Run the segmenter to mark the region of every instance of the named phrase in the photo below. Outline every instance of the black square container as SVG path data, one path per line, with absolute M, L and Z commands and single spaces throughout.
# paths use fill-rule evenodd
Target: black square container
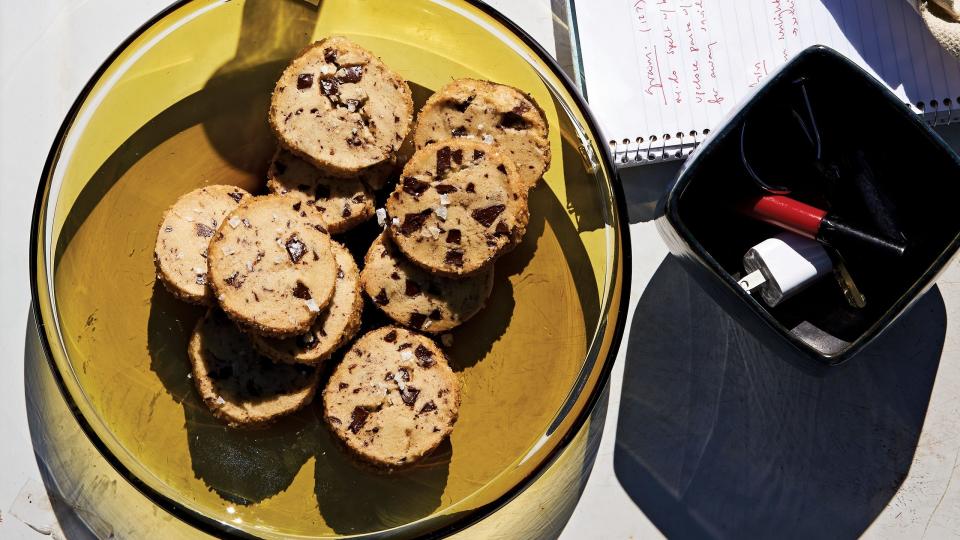
M 960 246 L 960 158 L 935 132 L 880 82 L 834 50 L 819 45 L 805 50 L 773 75 L 691 155 L 660 205 L 657 227 L 671 250 L 712 297 L 767 346 L 814 370 L 846 361 L 871 341 L 930 287 Z M 740 162 L 740 126 L 772 102 L 795 94 L 796 82 L 802 79 L 825 143 L 836 156 L 858 151 L 873 173 L 875 188 L 894 208 L 899 226 L 911 243 L 906 254 L 893 260 L 860 253 L 843 253 L 850 272 L 868 301 L 861 310 L 848 305 L 837 282 L 831 276 L 771 309 L 737 285 L 743 274 L 742 258 L 748 249 L 782 230 L 747 217 L 735 211 L 739 200 L 761 193 Z M 790 196 L 857 221 L 862 218 L 864 201 L 844 190 L 817 194 L 815 186 Z M 757 153 L 781 157 L 791 150 L 773 129 Z

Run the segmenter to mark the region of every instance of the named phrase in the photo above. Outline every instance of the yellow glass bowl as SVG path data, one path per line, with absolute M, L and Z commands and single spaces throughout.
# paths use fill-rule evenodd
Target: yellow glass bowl
M 444 0 L 326 0 L 317 7 L 299 0 L 195 1 L 178 2 L 143 26 L 103 64 L 71 109 L 48 159 L 38 195 L 32 233 L 31 277 L 41 343 L 60 388 L 90 440 L 126 479 L 155 503 L 200 530 L 219 535 L 313 538 L 393 534 L 399 536 L 450 533 L 477 521 L 514 497 L 554 460 L 582 426 L 605 383 L 623 327 L 628 290 L 629 246 L 622 195 L 601 136 L 583 101 L 553 61 L 529 36 L 479 2 Z M 409 470 L 384 475 L 356 465 L 331 439 L 314 405 L 264 431 L 229 430 L 213 418 L 194 393 L 185 352 L 188 335 L 203 309 L 175 301 L 155 280 L 151 251 L 162 212 L 180 195 L 203 184 L 227 183 L 262 192 L 266 165 L 275 145 L 265 119 L 270 92 L 282 68 L 303 45 L 329 34 L 344 35 L 371 49 L 409 81 L 418 106 L 436 89 L 453 78 L 470 77 L 499 81 L 528 91 L 544 109 L 551 127 L 552 167 L 530 197 L 531 221 L 522 245 L 497 263 L 495 289 L 486 309 L 454 332 L 449 356 L 464 385 L 460 417 L 450 440 L 425 462 Z

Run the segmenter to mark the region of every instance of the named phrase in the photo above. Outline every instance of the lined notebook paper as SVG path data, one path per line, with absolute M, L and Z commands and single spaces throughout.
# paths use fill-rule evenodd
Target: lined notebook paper
M 576 0 L 575 5 L 588 100 L 613 148 L 618 162 L 627 165 L 681 158 L 689 153 L 732 108 L 778 67 L 809 45 L 824 44 L 838 50 L 892 88 L 896 94 L 934 125 L 960 120 L 960 63 L 939 46 L 907 0 Z

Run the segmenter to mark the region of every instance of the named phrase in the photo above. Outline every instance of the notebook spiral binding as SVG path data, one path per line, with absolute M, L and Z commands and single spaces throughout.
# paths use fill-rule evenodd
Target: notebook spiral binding
M 610 139 L 609 144 L 616 166 L 622 168 L 643 165 L 656 162 L 662 162 L 680 160 L 684 159 L 706 139 L 710 132 L 709 128 L 669 134 L 639 136 L 632 138 L 625 138 L 620 141 Z
M 682 160 L 691 154 L 711 134 L 709 128 L 682 133 L 641 136 L 619 140 L 608 141 L 617 168 L 625 168 L 659 162 Z M 925 122 L 934 127 L 949 125 L 960 121 L 960 95 L 955 98 L 944 98 L 940 100 L 921 101 L 914 104 L 905 103 L 910 109 L 922 117 Z
M 932 126 L 945 126 L 960 121 L 960 96 L 953 98 L 946 97 L 940 100 L 921 101 L 914 104 L 907 104 L 913 111 L 922 116 L 927 123 Z

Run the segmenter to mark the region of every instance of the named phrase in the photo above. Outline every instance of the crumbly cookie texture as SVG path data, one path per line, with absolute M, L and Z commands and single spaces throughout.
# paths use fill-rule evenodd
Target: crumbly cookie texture
M 549 127 L 542 109 L 531 96 L 513 87 L 482 80 L 468 79 L 460 79 L 450 82 L 430 97 L 418 116 L 414 137 L 415 146 L 419 149 L 435 142 L 442 142 L 454 138 L 471 138 L 494 146 L 516 164 L 522 185 L 527 189 L 532 188 L 549 168 L 551 160 L 549 137 Z
M 267 186 L 272 193 L 294 197 L 301 203 L 299 208 L 294 209 L 318 213 L 331 234 L 337 234 L 348 230 L 371 218 L 375 211 L 373 194 L 360 179 L 335 178 L 330 176 L 286 150 L 278 149 L 269 167 Z
M 155 245 L 154 258 L 158 278 L 171 293 L 183 300 L 199 304 L 211 304 L 211 295 L 207 283 L 207 254 L 211 239 L 227 214 L 234 210 L 241 201 L 250 197 L 249 193 L 237 187 L 225 185 L 213 185 L 199 188 L 180 197 L 165 213 L 160 225 Z
M 529 217 L 527 205 L 527 190 L 522 187 L 516 168 L 510 159 L 497 152 L 491 146 L 465 139 L 453 139 L 447 142 L 434 144 L 417 151 L 406 165 L 396 188 L 387 200 L 386 210 L 390 220 L 387 230 L 394 242 L 409 260 L 432 272 L 453 277 L 469 275 L 489 266 L 522 237 Z
M 270 125 L 283 146 L 330 174 L 348 175 L 395 158 L 397 150 L 410 130 L 413 116 L 413 104 L 410 90 L 406 82 L 369 51 L 343 37 L 335 36 L 321 40 L 303 50 L 284 71 L 277 83 L 272 97 L 269 118 Z
M 494 268 L 489 267 L 467 277 L 451 278 L 435 275 L 408 261 L 396 248 L 386 234 L 382 235 L 376 239 L 367 252 L 360 281 L 366 293 L 376 306 L 396 322 L 415 329 L 433 333 L 445 332 L 460 325 L 483 308 L 493 288 Z
M 212 239 L 208 253 L 209 282 L 220 306 L 230 317 L 252 332 L 275 337 L 286 337 L 305 333 L 332 298 L 337 272 L 329 234 L 318 215 L 295 209 L 299 203 L 296 199 L 278 195 L 251 198 L 228 215 Z
M 194 383 L 203 401 L 213 414 L 233 427 L 253 427 L 266 425 L 309 404 L 315 395 L 319 374 L 318 369 L 312 366 L 302 365 L 277 364 L 255 352 L 246 335 L 218 309 L 212 308 L 198 323 L 189 342 L 188 351 Z
M 267 338 L 260 336 L 252 336 L 253 344 L 260 352 L 276 361 L 316 364 L 324 360 L 352 338 L 360 328 L 363 305 L 363 300 L 360 289 L 360 272 L 352 254 L 341 244 L 333 241 L 332 245 L 337 267 L 337 278 L 333 298 L 327 309 L 320 313 L 308 332 L 302 335 L 283 339 Z
M 398 326 L 387 326 L 370 332 L 359 338 L 345 355 L 330 378 L 323 392 L 324 420 L 335 435 L 354 453 L 366 462 L 385 468 L 396 468 L 410 465 L 432 452 L 450 434 L 457 419 L 460 403 L 460 384 L 442 351 L 427 337 Z

